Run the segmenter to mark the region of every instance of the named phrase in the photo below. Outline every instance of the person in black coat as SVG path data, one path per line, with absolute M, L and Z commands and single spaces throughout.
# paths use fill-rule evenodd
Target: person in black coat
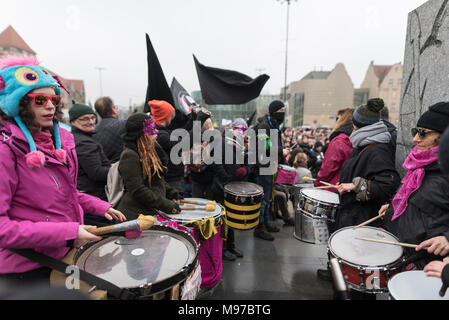
M 72 134 L 74 135 L 76 150 L 78 158 L 79 166 L 77 185 L 78 190 L 98 197 L 103 200 L 107 201 L 105 191 L 105 187 L 110 166 L 110 162 L 104 153 L 101 145 L 92 137 L 95 132 L 96 115 L 93 109 L 86 105 L 76 104 L 70 108 L 69 113 L 70 122 L 72 126 Z
M 400 183 L 400 178 L 395 168 L 395 160 L 391 152 L 389 145 L 391 137 L 386 126 L 380 119 L 380 111 L 383 107 L 383 99 L 372 99 L 355 110 L 352 119 L 354 131 L 349 138 L 354 148 L 350 157 L 342 166 L 338 191 L 340 195 L 340 206 L 336 218 L 336 229 L 357 225 L 378 215 L 379 208 L 392 198 Z
M 92 137 L 95 132 L 96 116 L 93 109 L 86 105 L 78 104 L 74 104 L 69 111 L 69 119 L 72 126 L 71 132 L 74 137 L 76 150 L 78 161 L 77 189 L 82 192 L 95 196 L 107 202 L 105 190 L 107 180 L 107 176 L 111 165 L 109 160 L 104 153 L 101 145 Z M 86 224 L 101 226 L 111 224 L 108 220 L 104 218 L 85 213 L 84 218 Z
M 407 267 L 422 270 L 426 264 L 433 260 L 444 257 L 449 251 L 449 179 L 441 170 L 438 160 L 439 141 L 442 133 L 449 124 L 449 103 L 437 103 L 429 108 L 419 119 L 416 128 L 412 129 L 413 141 L 416 145 L 405 160 L 404 168 L 408 170 L 402 185 L 391 202 L 380 209 L 379 214 L 385 214 L 383 227 L 398 237 L 399 241 L 419 245 L 416 250 L 405 248 L 405 254 L 411 264 Z

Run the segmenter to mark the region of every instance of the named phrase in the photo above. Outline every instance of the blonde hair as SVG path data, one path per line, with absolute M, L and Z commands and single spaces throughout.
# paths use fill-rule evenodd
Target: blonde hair
M 334 128 L 333 132 L 340 128 L 344 125 L 350 122 L 352 122 L 352 118 L 354 111 L 354 109 L 352 108 L 345 108 L 347 109 L 342 109 L 338 111 L 338 115 L 339 117 L 335 127 Z
M 140 157 L 142 161 L 142 167 L 143 175 L 144 179 L 148 177 L 149 186 L 151 186 L 151 177 L 156 174 L 160 178 L 163 171 L 163 167 L 160 159 L 155 149 L 155 146 L 158 142 L 154 140 L 148 135 L 144 133 L 137 141 L 138 152 Z
M 294 168 L 303 167 L 307 167 L 308 157 L 305 153 L 299 152 L 301 153 L 297 153 L 294 160 L 293 165 Z

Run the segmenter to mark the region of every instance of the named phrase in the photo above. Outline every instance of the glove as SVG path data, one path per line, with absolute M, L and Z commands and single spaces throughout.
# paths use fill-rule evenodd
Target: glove
M 242 179 L 247 175 L 247 171 L 245 167 L 241 167 L 236 170 L 236 176 L 241 179 Z
M 181 209 L 178 203 L 174 203 L 174 208 L 172 210 L 172 214 L 179 214 L 181 213 Z
M 181 193 L 177 192 L 173 194 L 172 199 L 179 200 L 184 199 L 183 195 Z

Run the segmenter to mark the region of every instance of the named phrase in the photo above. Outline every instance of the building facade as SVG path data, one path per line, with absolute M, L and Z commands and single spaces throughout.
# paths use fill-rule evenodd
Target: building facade
M 361 88 L 369 89 L 369 99 L 378 97 L 384 100 L 386 106 L 389 108 L 390 120 L 394 125 L 398 125 L 401 95 L 401 86 L 403 74 L 403 67 L 401 63 L 397 63 L 392 65 L 374 65 L 373 60 L 369 66 L 364 79 L 361 85 Z
M 0 56 L 8 54 L 17 55 L 31 55 L 36 56 L 36 52 L 31 49 L 28 45 L 12 26 L 8 26 L 0 35 Z M 68 110 L 72 105 L 72 101 L 85 104 L 86 102 L 86 94 L 83 80 L 67 79 L 50 70 L 49 70 L 52 75 L 57 75 L 66 89 L 70 92 L 70 96 L 65 90 L 61 89 L 61 93 L 63 106 L 64 121 L 68 123 Z
M 300 80 L 289 84 L 288 91 L 288 104 L 289 108 L 286 126 L 295 127 L 300 125 L 317 126 L 327 126 L 332 127 L 335 123 L 335 118 L 338 110 L 352 106 L 354 102 L 354 85 L 343 64 L 339 62 L 332 71 L 312 71 Z

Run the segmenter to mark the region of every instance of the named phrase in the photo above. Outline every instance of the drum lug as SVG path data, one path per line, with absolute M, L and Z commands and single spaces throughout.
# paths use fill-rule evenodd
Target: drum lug
M 360 283 L 360 287 L 363 291 L 365 288 L 365 284 L 364 277 L 365 273 L 363 268 L 361 267 L 357 268 L 359 269 Z

